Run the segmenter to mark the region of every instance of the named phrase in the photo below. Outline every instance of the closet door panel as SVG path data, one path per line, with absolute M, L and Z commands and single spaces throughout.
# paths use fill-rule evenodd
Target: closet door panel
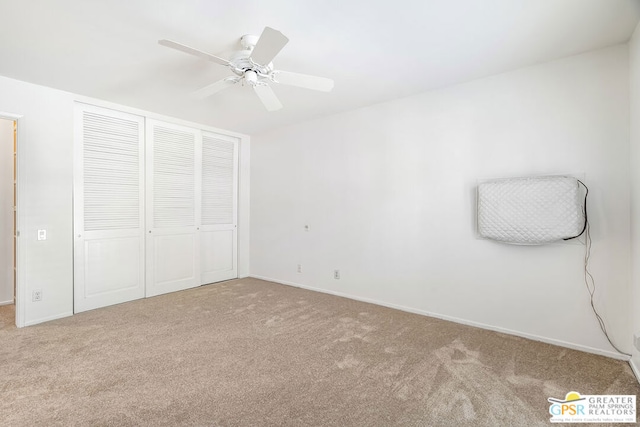
M 162 293 L 171 292 L 175 290 L 191 288 L 196 281 L 197 275 L 194 261 L 196 257 L 194 249 L 195 243 L 195 233 L 188 233 L 185 234 L 157 235 L 154 240 L 154 249 L 155 255 L 154 259 L 155 287 L 158 293 Z
M 237 196 L 238 174 L 238 139 L 229 136 L 207 132 L 202 132 L 202 221 L 200 229 L 201 235 L 200 251 L 201 255 L 201 283 L 205 284 L 237 278 Z
M 211 272 L 230 271 L 234 269 L 234 230 L 220 230 L 218 231 L 203 231 L 201 234 L 201 255 L 202 270 L 203 274 Z
M 140 284 L 139 268 L 143 260 L 140 257 L 140 237 L 109 238 L 85 240 L 85 256 L 84 263 L 86 267 L 85 274 L 86 283 L 91 284 L 84 293 L 85 298 L 94 298 L 118 292 L 124 292 L 138 288 Z
M 75 106 L 74 191 L 74 311 L 79 312 L 144 297 L 144 118 L 133 115 L 81 104 Z
M 194 129 L 148 119 L 147 126 L 147 282 L 146 296 L 151 296 L 186 289 L 200 285 L 199 246 L 198 225 L 200 221 L 200 178 L 201 144 L 200 132 Z

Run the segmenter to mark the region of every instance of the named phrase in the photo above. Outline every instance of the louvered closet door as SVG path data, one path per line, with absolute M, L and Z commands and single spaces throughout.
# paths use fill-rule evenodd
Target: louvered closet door
M 198 225 L 200 221 L 200 189 L 201 137 L 200 132 L 194 129 L 157 121 L 147 120 L 147 278 L 146 296 L 152 296 L 190 288 L 200 285 L 199 242 Z
M 230 279 L 237 278 L 237 211 L 238 139 L 227 136 L 211 133 L 203 132 L 202 137 L 202 211 L 200 232 L 201 236 L 201 283 L 206 284 Z
M 85 105 L 77 104 L 75 108 L 74 193 L 74 311 L 79 312 L 144 297 L 144 119 L 137 116 Z

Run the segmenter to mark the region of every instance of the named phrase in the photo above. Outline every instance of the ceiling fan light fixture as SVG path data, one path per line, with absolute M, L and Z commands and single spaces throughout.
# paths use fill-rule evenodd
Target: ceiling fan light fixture
M 258 80 L 258 76 L 256 72 L 252 70 L 249 70 L 245 71 L 244 76 L 245 80 L 249 85 L 254 86 L 257 84 Z

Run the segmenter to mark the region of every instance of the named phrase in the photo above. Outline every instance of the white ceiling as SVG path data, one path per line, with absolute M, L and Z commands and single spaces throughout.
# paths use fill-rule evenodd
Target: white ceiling
M 5 76 L 239 132 L 251 133 L 405 96 L 627 41 L 640 18 L 640 0 L 306 0 L 179 0 L 0 0 L 0 74 Z M 235 49 L 241 34 L 259 34 L 266 25 L 282 31 L 291 40 L 273 62 L 278 69 L 334 78 L 335 88 L 330 94 L 281 85 L 274 88 L 285 109 L 267 113 L 251 89 L 237 85 L 205 100 L 193 100 L 188 93 L 231 74 L 226 68 L 158 45 L 158 39 L 172 39 L 223 57 Z

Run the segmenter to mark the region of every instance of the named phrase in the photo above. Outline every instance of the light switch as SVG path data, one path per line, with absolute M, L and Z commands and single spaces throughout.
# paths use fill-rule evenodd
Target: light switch
M 46 240 L 46 230 L 38 230 L 38 234 L 37 234 L 39 242 L 41 240 Z

